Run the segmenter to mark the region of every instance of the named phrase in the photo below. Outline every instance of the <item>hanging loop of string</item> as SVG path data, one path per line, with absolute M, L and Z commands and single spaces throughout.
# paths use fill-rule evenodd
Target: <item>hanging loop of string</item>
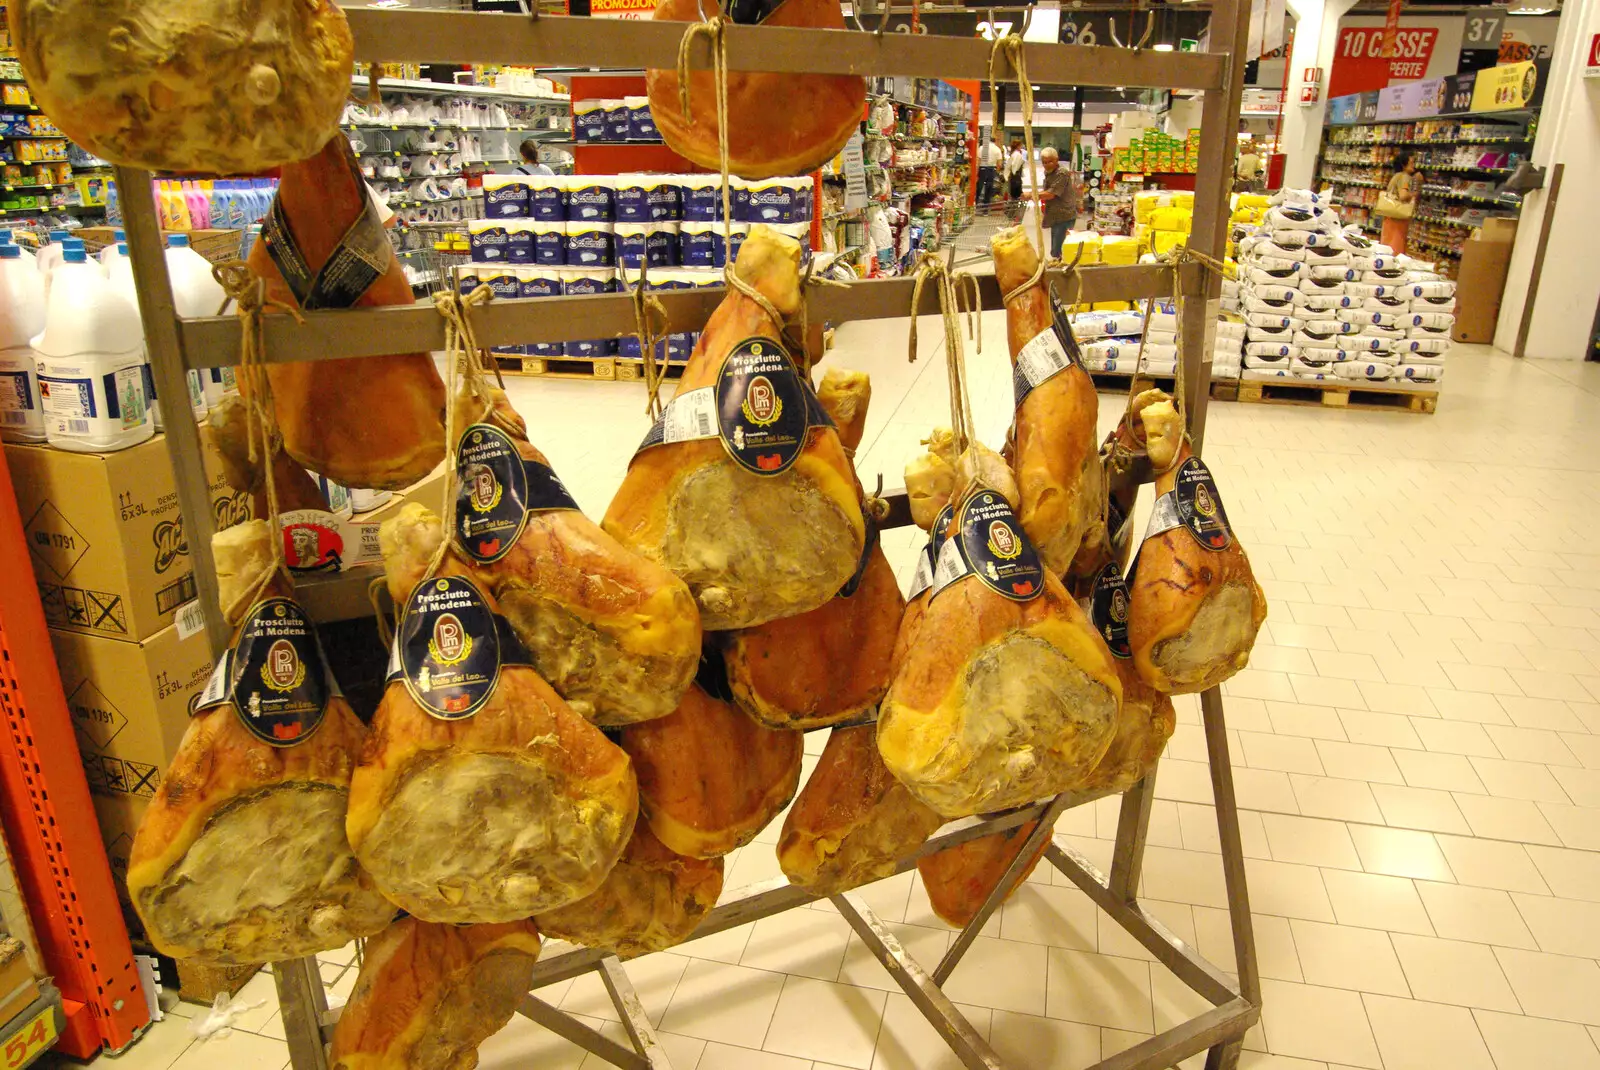
M 648 257 L 641 259 L 639 276 L 630 291 L 635 319 L 635 334 L 640 343 L 642 364 L 647 397 L 646 415 L 652 422 L 660 417 L 662 410 L 660 392 L 665 379 L 665 368 L 656 361 L 656 349 L 666 336 L 669 320 L 666 310 L 657 296 L 648 290 Z M 627 269 L 619 267 L 625 284 Z
M 970 275 L 964 272 L 952 274 L 935 253 L 923 252 L 917 262 L 911 309 L 910 359 L 915 362 L 917 349 L 916 325 L 924 286 L 930 284 L 936 288 L 944 327 L 944 346 L 955 450 L 958 457 L 971 446 L 975 436 L 975 426 L 965 373 L 965 356 L 961 330 L 960 314 L 964 310 L 959 293 L 968 291 Z M 976 280 L 972 280 L 970 290 L 976 296 Z
M 1017 80 L 1025 144 L 1025 161 L 1031 198 L 1037 205 L 1039 192 L 1037 168 L 1034 163 L 1033 115 L 1035 103 L 1031 84 L 1026 73 L 1024 38 L 1013 31 L 993 41 L 989 62 L 989 77 L 991 100 L 997 100 L 997 68 L 1002 62 L 1009 65 Z M 1043 230 L 1042 209 L 1034 212 L 1035 239 L 1042 263 L 1047 256 Z
M 488 285 L 480 285 L 464 297 L 453 288 L 433 294 L 435 307 L 445 321 L 447 366 L 445 425 L 446 462 L 441 512 L 443 536 L 431 559 L 422 579 L 433 578 L 442 563 L 453 537 L 457 493 L 456 460 L 458 446 L 457 403 L 458 392 L 463 390 L 475 399 L 487 403 L 490 396 L 480 357 L 481 348 L 478 343 L 470 314 L 471 309 L 492 300 L 493 292 Z
M 231 260 L 214 266 L 211 274 L 237 308 L 241 323 L 241 349 L 238 376 L 245 385 L 248 453 L 251 464 L 259 464 L 263 472 L 272 554 L 271 559 L 232 605 L 221 607 L 227 620 L 234 620 L 259 597 L 276 575 L 293 585 L 284 556 L 281 519 L 272 459 L 280 441 L 270 383 L 265 367 L 264 312 L 269 308 L 285 311 L 303 323 L 299 310 L 293 306 L 267 298 L 265 281 L 251 272 L 243 260 Z

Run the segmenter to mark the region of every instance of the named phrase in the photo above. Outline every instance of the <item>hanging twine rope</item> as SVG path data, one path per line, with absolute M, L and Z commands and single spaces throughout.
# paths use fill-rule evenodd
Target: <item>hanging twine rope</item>
M 443 522 L 442 537 L 431 558 L 423 579 L 432 578 L 437 572 L 453 540 L 456 511 L 457 486 L 456 459 L 459 445 L 456 416 L 458 391 L 464 389 L 473 397 L 487 403 L 490 395 L 480 359 L 480 349 L 470 315 L 471 308 L 490 302 L 493 290 L 488 285 L 480 285 L 464 297 L 453 289 L 434 293 L 435 308 L 445 320 L 447 364 L 445 430 L 446 455 L 441 516 Z
M 1035 103 L 1031 84 L 1027 76 L 1023 37 L 1013 31 L 993 41 L 989 63 L 989 78 L 991 101 L 997 101 L 997 67 L 1003 62 L 1009 65 L 1016 78 L 1022 115 L 1025 146 L 1025 161 L 1031 197 L 1038 204 L 1038 176 L 1034 161 L 1033 115 Z M 1026 285 L 1035 284 L 1044 271 L 1048 254 L 1045 246 L 1042 219 L 1042 204 L 1034 214 L 1035 241 L 1040 255 L 1040 265 L 1034 276 Z
M 660 392 L 665 379 L 665 368 L 656 361 L 656 347 L 665 337 L 669 323 L 667 312 L 660 300 L 648 290 L 648 255 L 641 259 L 639 276 L 630 291 L 635 319 L 635 334 L 640 343 L 642 364 L 647 397 L 646 415 L 653 422 L 661 416 Z M 627 270 L 618 264 L 625 284 Z
M 909 344 L 909 361 L 914 362 L 917 356 L 917 322 L 924 286 L 933 284 L 938 295 L 944 330 L 944 348 L 956 455 L 960 456 L 971 446 L 975 435 L 975 425 L 967 384 L 960 315 L 964 311 L 969 312 L 969 328 L 972 321 L 970 314 L 973 307 L 978 307 L 978 281 L 967 272 L 953 274 L 936 254 L 925 252 L 919 257 L 913 287 Z M 963 305 L 963 296 L 970 294 L 971 305 Z
M 259 465 L 263 472 L 272 554 L 271 560 L 233 603 L 222 608 L 226 619 L 233 622 L 261 596 L 275 576 L 282 576 L 286 583 L 293 584 L 284 556 L 282 530 L 273 461 L 281 439 L 264 359 L 265 348 L 263 314 L 268 307 L 282 310 L 304 322 L 297 307 L 268 299 L 264 280 L 253 274 L 243 260 L 230 260 L 212 267 L 213 276 L 237 308 L 241 321 L 241 347 L 238 377 L 245 383 L 248 456 L 252 465 Z

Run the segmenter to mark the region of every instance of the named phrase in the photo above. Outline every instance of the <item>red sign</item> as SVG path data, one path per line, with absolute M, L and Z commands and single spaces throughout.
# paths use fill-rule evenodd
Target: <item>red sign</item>
M 1600 66 L 1600 34 L 1596 34 L 1592 36 L 1587 62 L 1587 67 L 1595 67 Z
M 1326 92 L 1329 98 L 1381 89 L 1394 82 L 1420 80 L 1425 77 L 1438 34 L 1435 27 L 1399 27 L 1395 35 L 1393 56 L 1383 56 L 1385 28 L 1381 27 L 1342 28 Z
M 1393 57 L 1397 55 L 1399 23 L 1403 0 L 1390 0 L 1387 12 L 1385 25 L 1383 31 L 1381 54 L 1385 57 Z

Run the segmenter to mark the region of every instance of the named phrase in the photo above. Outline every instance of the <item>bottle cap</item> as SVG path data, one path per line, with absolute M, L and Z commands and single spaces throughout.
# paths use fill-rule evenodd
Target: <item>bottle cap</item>
M 116 228 L 114 231 L 114 241 L 121 242 L 125 240 L 125 231 L 121 228 Z
M 52 242 L 60 242 L 68 237 L 68 231 L 64 230 L 50 230 L 49 237 Z
M 63 251 L 63 261 L 66 263 L 85 263 L 87 255 L 84 249 L 81 246 L 77 248 L 68 248 Z
M 0 244 L 0 259 L 19 259 L 21 255 L 20 247 L 8 241 Z
M 182 248 L 190 246 L 190 240 L 188 235 L 184 234 L 172 234 L 168 236 L 167 243 L 167 248 Z
M 128 249 L 125 242 L 119 242 L 117 245 L 117 250 L 119 255 L 126 256 L 128 255 Z
M 74 238 L 64 238 L 61 243 L 66 251 L 76 250 L 82 251 L 86 248 L 82 240 Z

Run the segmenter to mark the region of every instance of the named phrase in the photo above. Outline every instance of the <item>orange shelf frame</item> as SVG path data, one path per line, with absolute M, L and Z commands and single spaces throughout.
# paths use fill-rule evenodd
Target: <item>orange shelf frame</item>
M 31 581 L 30 560 L 9 469 L 0 451 L 0 559 L 12 562 L 9 579 L 0 583 L 0 815 L 45 964 L 63 998 L 66 1021 L 57 1049 L 77 1059 L 88 1059 L 105 1047 L 120 1051 L 149 1023 L 149 1016 L 88 787 L 36 586 Z

